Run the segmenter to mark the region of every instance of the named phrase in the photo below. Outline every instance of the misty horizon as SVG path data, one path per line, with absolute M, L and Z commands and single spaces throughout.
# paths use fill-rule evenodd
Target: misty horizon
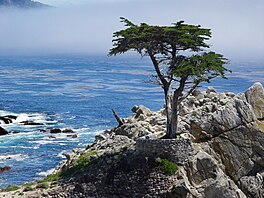
M 31 9 L 27 10 L 11 9 L 2 8 L 0 11 L 0 56 L 33 55 L 74 54 L 93 55 L 106 55 L 112 46 L 112 33 L 126 27 L 120 22 L 119 17 L 125 17 L 137 24 L 143 22 L 155 25 L 167 25 L 182 20 L 189 24 L 202 25 L 200 26 L 212 29 L 212 38 L 207 42 L 213 47 L 210 49 L 222 53 L 227 57 L 241 58 L 245 59 L 258 58 L 262 58 L 264 50 L 264 28 L 262 24 L 264 3 L 256 0 L 253 4 L 245 0 L 230 2 L 226 0 L 220 2 L 209 3 L 209 0 L 203 0 L 199 2 L 195 2 L 195 0 L 187 0 L 184 2 L 168 0 L 166 4 L 160 0 L 155 0 L 149 5 L 149 0 L 137 1 L 117 1 L 102 0 L 97 2 L 88 3 L 80 5 L 56 7 L 48 9 Z M 44 0 L 39 2 L 46 3 Z

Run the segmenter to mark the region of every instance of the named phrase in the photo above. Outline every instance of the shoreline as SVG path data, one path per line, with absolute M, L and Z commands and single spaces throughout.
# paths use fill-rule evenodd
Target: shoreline
M 52 197 L 103 197 L 120 195 L 137 194 L 141 196 L 170 195 L 175 195 L 179 192 L 201 197 L 208 195 L 216 197 L 225 191 L 227 197 L 245 197 L 254 193 L 263 193 L 261 188 L 249 189 L 249 183 L 259 184 L 255 178 L 263 178 L 263 172 L 255 169 L 250 163 L 261 166 L 261 159 L 256 154 L 248 156 L 248 151 L 255 152 L 264 151 L 262 147 L 264 138 L 264 123 L 262 119 L 264 111 L 259 104 L 258 100 L 264 102 L 264 91 L 261 83 L 256 83 L 244 93 L 234 94 L 230 92 L 222 93 L 216 93 L 213 88 L 208 88 L 205 92 L 197 91 L 185 101 L 181 108 L 180 123 L 181 134 L 179 140 L 189 140 L 193 150 L 184 163 L 174 162 L 178 165 L 178 169 L 173 175 L 169 176 L 162 172 L 156 160 L 158 156 L 149 156 L 149 151 L 137 153 L 136 140 L 156 140 L 164 134 L 166 120 L 163 110 L 152 112 L 144 106 L 136 106 L 132 108 L 133 116 L 123 119 L 125 125 L 106 131 L 111 134 L 108 138 L 102 135 L 96 136 L 95 142 L 84 149 L 75 149 L 73 153 L 66 155 L 67 159 L 59 165 L 53 175 L 49 176 L 41 182 L 27 184 L 20 190 L 16 189 L 14 195 L 10 192 L 0 193 L 5 196 L 30 197 Z M 255 171 L 254 176 L 247 176 L 248 171 Z M 208 174 L 203 172 L 203 166 L 207 167 Z M 146 176 L 150 180 L 143 182 Z M 250 142 L 249 147 L 243 147 Z M 255 147 L 260 150 L 251 149 Z M 202 162 L 202 167 L 198 164 Z M 241 171 L 236 171 L 238 167 Z M 121 183 L 124 187 L 119 186 Z

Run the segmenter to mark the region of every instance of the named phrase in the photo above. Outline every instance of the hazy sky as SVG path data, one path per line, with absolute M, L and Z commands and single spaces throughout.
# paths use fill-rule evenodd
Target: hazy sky
M 119 21 L 119 16 L 124 16 L 136 23 L 145 22 L 152 24 L 167 25 L 182 20 L 192 24 L 199 24 L 204 27 L 211 28 L 213 33 L 213 38 L 209 41 L 213 49 L 224 54 L 228 57 L 243 58 L 254 58 L 264 56 L 264 0 L 153 0 L 38 0 L 41 2 L 56 6 L 55 8 L 40 10 L 32 10 L 0 9 L 0 55 L 11 55 L 66 54 L 78 53 L 87 54 L 106 54 L 111 46 L 112 33 L 124 27 Z

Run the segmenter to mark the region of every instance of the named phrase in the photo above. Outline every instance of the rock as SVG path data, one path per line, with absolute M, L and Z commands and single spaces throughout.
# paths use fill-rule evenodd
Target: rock
M 248 193 L 251 197 L 255 197 L 262 198 L 264 197 L 264 177 L 263 179 L 264 174 L 262 171 L 262 174 L 257 173 L 256 176 L 245 176 L 240 179 L 240 183 L 241 187 L 244 191 L 248 192 Z
M 264 134 L 258 127 L 255 123 L 251 123 L 246 125 L 242 125 L 231 130 L 213 139 L 210 143 L 211 148 L 217 153 L 221 156 L 221 160 L 225 166 L 226 173 L 236 182 L 238 182 L 240 178 L 251 173 L 256 173 L 257 169 L 264 169 L 264 158 L 263 160 L 264 152 Z
M 74 138 L 78 138 L 77 134 L 72 134 L 74 135 L 67 135 L 67 137 Z
M 71 129 L 65 129 L 60 132 L 64 133 L 76 133 Z
M 95 136 L 95 141 L 93 142 L 97 143 L 106 139 L 106 135 L 105 137 L 103 134 L 99 134 Z
M 206 91 L 207 94 L 213 93 L 217 93 L 216 92 L 214 88 L 209 86 Z
M 32 121 L 23 121 L 19 123 L 22 123 L 20 124 L 29 125 L 33 125 L 31 126 L 38 125 L 45 125 L 42 123 L 36 123 Z
M 234 97 L 236 94 L 232 92 L 223 92 L 227 95 L 226 96 L 230 97 Z
M 123 135 L 133 139 L 143 136 L 148 135 L 148 134 L 147 130 L 138 123 L 135 123 L 131 124 L 124 124 L 121 126 L 115 129 L 115 131 L 114 131 L 116 135 Z
M 2 124 L 8 124 L 12 123 L 12 119 L 4 116 L 0 116 L 0 120 L 4 123 Z
M 151 115 L 153 113 L 150 111 L 151 110 L 141 105 L 139 106 L 135 106 L 131 109 L 134 114 L 135 114 L 134 116 L 136 119 L 140 117 L 140 115 L 147 116 Z
M 190 162 L 186 164 L 185 169 L 187 171 L 188 181 L 194 188 L 198 188 L 200 196 L 196 197 L 201 197 L 232 198 L 246 198 L 246 196 L 236 185 L 233 181 L 228 178 L 223 171 L 219 168 L 218 163 L 212 156 L 199 149 L 197 153 Z
M 0 173 L 11 170 L 11 167 L 9 166 L 3 166 L 5 167 L 0 167 Z
M 263 87 L 261 83 L 257 82 L 258 83 L 254 83 L 245 93 L 246 98 L 248 102 L 252 107 L 255 114 L 258 119 L 264 119 L 264 91 Z
M 3 135 L 7 135 L 8 133 L 4 128 L 0 127 L 0 136 Z
M 62 132 L 61 129 L 54 128 L 56 129 L 50 129 L 50 133 L 61 133 Z
M 3 117 L 8 118 L 14 120 L 18 119 L 17 118 L 17 116 L 13 115 L 6 115 Z

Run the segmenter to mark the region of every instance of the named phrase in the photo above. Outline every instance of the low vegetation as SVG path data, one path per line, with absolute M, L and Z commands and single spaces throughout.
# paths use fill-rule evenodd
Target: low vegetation
M 48 182 L 52 182 L 62 180 L 60 179 L 65 179 L 73 175 L 79 174 L 88 168 L 92 160 L 91 161 L 91 156 L 96 156 L 96 151 L 88 151 L 88 152 L 81 154 L 77 160 L 76 160 L 72 166 L 64 170 L 62 170 L 54 174 L 48 176 L 42 180 L 39 180 L 38 183 Z
M 20 187 L 16 186 L 8 186 L 8 187 L 0 191 L 1 192 L 8 192 L 15 191 L 20 189 Z
M 178 169 L 178 168 L 177 164 L 166 159 L 157 158 L 155 161 L 157 162 L 160 168 L 165 174 L 170 176 L 174 174 Z
M 49 184 L 46 182 L 42 182 L 44 183 L 39 183 L 36 187 L 36 188 L 43 189 L 48 189 L 49 188 Z

